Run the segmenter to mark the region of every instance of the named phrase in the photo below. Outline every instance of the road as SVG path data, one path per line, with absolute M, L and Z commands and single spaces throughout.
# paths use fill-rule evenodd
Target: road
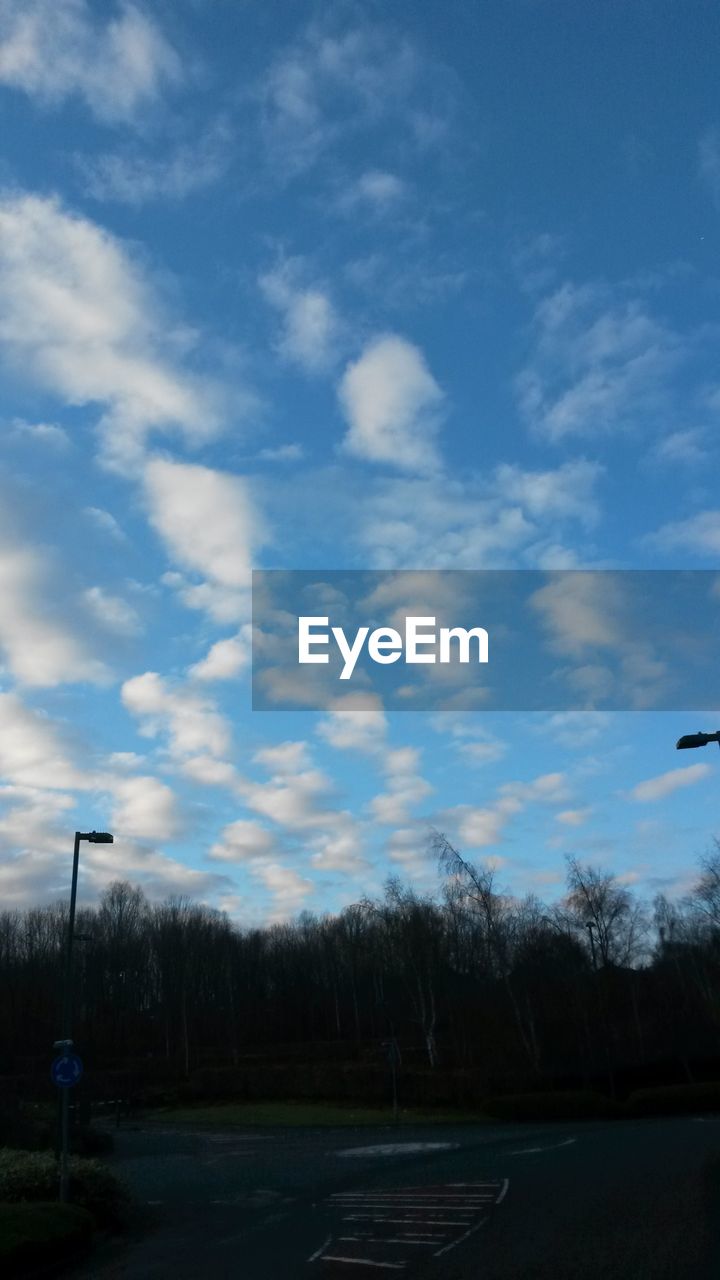
M 720 1273 L 720 1116 L 629 1123 L 519 1126 L 452 1126 L 392 1129 L 252 1129 L 221 1132 L 150 1124 L 119 1133 L 114 1163 L 146 1210 L 147 1228 L 128 1239 L 106 1243 L 70 1275 L 77 1280 L 198 1280 L 202 1276 L 244 1280 L 343 1280 L 347 1277 L 400 1275 L 415 1280 L 712 1280 Z

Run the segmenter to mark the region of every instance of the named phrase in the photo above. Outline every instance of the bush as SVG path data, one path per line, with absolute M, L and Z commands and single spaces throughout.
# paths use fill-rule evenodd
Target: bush
M 501 1120 L 526 1122 L 533 1121 L 576 1120 L 599 1118 L 603 1119 L 616 1118 L 622 1116 L 622 1108 L 606 1096 L 586 1091 L 575 1091 L 562 1093 L 534 1093 L 499 1096 L 485 1101 L 484 1109 L 487 1114 Z
M 59 1181 L 59 1165 L 53 1154 L 42 1152 L 30 1152 L 1 1149 L 0 1154 L 0 1202 L 48 1201 L 57 1196 Z M 107 1167 L 95 1160 L 70 1157 L 70 1198 L 72 1203 L 88 1210 L 98 1222 L 104 1225 L 114 1225 L 122 1221 L 129 1198 L 126 1188 Z
M 643 1116 L 685 1114 L 701 1111 L 720 1111 L 720 1082 L 711 1082 L 644 1089 L 633 1092 L 627 1100 L 626 1107 L 628 1114 L 639 1117 Z
M 90 1239 L 94 1229 L 94 1223 L 91 1213 L 75 1205 L 64 1205 L 57 1203 L 36 1202 L 36 1203 L 0 1204 L 0 1270 L 4 1277 L 24 1276 L 31 1268 L 50 1263 L 56 1263 L 65 1258 Z

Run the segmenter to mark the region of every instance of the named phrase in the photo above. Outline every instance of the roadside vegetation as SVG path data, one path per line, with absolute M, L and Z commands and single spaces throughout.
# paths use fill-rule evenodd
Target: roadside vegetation
M 98 907 L 79 911 L 76 929 L 91 940 L 76 950 L 76 1039 L 87 1073 L 73 1095 L 77 1105 L 73 1150 L 99 1156 L 110 1139 L 88 1124 L 91 1108 L 120 1123 L 129 1115 L 155 1111 L 161 1117 L 239 1116 L 241 1123 L 390 1123 L 394 1088 L 402 1122 L 485 1118 L 517 1120 L 636 1117 L 720 1109 L 720 847 L 702 860 L 692 890 L 683 901 L 642 900 L 608 871 L 568 859 L 566 895 L 552 904 L 505 894 L 490 868 L 472 865 L 438 833 L 431 844 L 443 876 L 438 898 L 423 896 L 392 878 L 379 899 L 364 898 L 332 916 L 303 913 L 293 922 L 241 929 L 222 914 L 177 897 L 152 906 L 139 889 L 122 880 L 108 886 Z M 0 912 L 0 1023 L 6 1030 L 0 1050 L 0 1144 L 47 1151 L 56 1131 L 46 1049 L 56 1031 L 67 907 Z
M 87 1210 L 75 1205 L 62 1205 L 57 1202 L 38 1201 L 33 1203 L 0 1203 L 0 1274 L 8 1279 L 28 1274 L 30 1270 L 51 1264 L 56 1265 L 68 1260 L 90 1241 L 95 1229 L 94 1217 Z
M 128 1191 L 112 1171 L 96 1160 L 73 1156 L 70 1161 L 70 1204 L 58 1203 L 59 1169 L 56 1155 L 45 1151 L 28 1151 L 4 1146 L 0 1151 L 0 1273 L 3 1277 L 26 1274 L 29 1269 L 49 1263 L 59 1264 L 88 1243 L 97 1229 L 116 1231 L 126 1225 L 130 1204 Z

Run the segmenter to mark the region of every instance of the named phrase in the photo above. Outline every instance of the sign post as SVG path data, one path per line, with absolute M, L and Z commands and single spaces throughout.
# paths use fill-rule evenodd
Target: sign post
M 398 1043 L 394 1035 L 391 1039 L 383 1042 L 383 1047 L 386 1047 L 388 1051 L 388 1060 L 391 1068 L 392 1084 L 393 1116 L 394 1123 L 397 1124 L 399 1120 L 397 1089 L 397 1069 L 401 1062 L 401 1057 Z
M 60 1161 L 60 1201 L 67 1204 L 69 1196 L 69 1135 L 70 1089 L 79 1082 L 83 1073 L 83 1064 L 78 1055 L 72 1052 L 73 1041 L 57 1041 L 53 1047 L 62 1051 L 54 1060 L 51 1066 L 51 1077 L 54 1084 L 62 1090 L 61 1099 L 61 1138 Z

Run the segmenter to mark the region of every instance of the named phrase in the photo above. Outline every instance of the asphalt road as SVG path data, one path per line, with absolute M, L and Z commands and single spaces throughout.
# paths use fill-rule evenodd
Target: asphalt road
M 144 1228 L 128 1238 L 104 1243 L 72 1275 L 74 1280 L 197 1280 L 202 1276 L 251 1280 L 342 1280 L 346 1277 L 402 1275 L 412 1280 L 665 1280 L 716 1280 L 720 1273 L 720 1116 L 567 1126 L 434 1126 L 422 1129 L 254 1129 L 223 1132 L 153 1125 L 119 1132 L 114 1163 L 146 1210 Z

